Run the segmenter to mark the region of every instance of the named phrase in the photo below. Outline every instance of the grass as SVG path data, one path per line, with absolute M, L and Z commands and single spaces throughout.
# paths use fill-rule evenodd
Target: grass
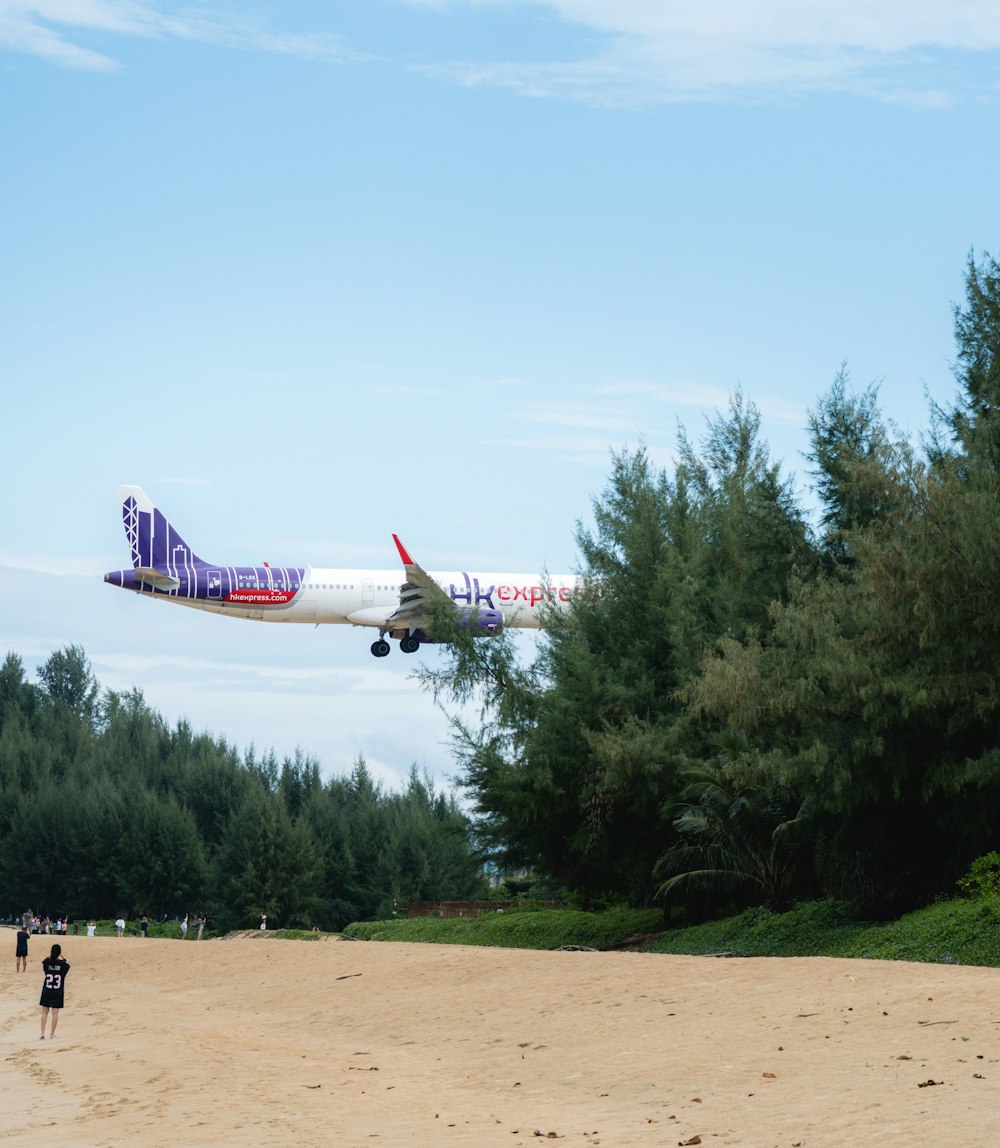
M 359 940 L 415 941 L 532 949 L 556 949 L 567 945 L 603 949 L 618 947 L 637 934 L 646 934 L 661 927 L 662 915 L 658 910 L 636 910 L 618 908 L 599 913 L 587 913 L 571 909 L 509 910 L 489 913 L 477 918 L 417 918 L 352 924 L 343 930 L 343 937 Z
M 400 919 L 354 923 L 343 930 L 343 937 L 356 940 L 424 942 L 548 950 L 571 946 L 608 950 L 626 947 L 648 952 L 696 955 L 722 953 L 751 957 L 828 956 L 1000 967 L 1000 893 L 989 891 L 979 896 L 942 901 L 893 921 L 872 923 L 849 904 L 833 901 L 804 902 L 780 916 L 762 908 L 749 909 L 736 916 L 691 927 L 665 930 L 659 910 L 636 910 L 623 907 L 592 913 L 571 909 L 538 908 L 532 905 L 488 913 L 481 917 Z M 291 940 L 315 941 L 326 935 L 304 930 L 276 930 L 270 935 Z M 150 923 L 149 937 L 182 937 L 178 923 Z M 97 921 L 97 936 L 115 936 L 114 921 Z M 35 945 L 73 939 L 72 924 L 66 938 L 35 936 Z M 139 921 L 129 920 L 126 936 L 139 936 Z M 78 937 L 86 938 L 86 922 L 80 922 Z M 187 939 L 196 938 L 196 927 L 191 927 Z
M 698 955 L 723 952 L 741 956 L 822 956 L 1000 966 L 1000 895 L 990 894 L 981 897 L 940 902 L 891 922 L 876 923 L 863 919 L 854 907 L 838 901 L 804 902 L 781 916 L 760 908 L 748 910 L 737 916 L 692 927 L 664 931 L 659 911 L 619 908 L 598 913 L 554 909 L 492 913 L 479 918 L 423 918 L 357 923 L 348 926 L 342 934 L 350 939 L 444 943 L 553 950 L 568 945 L 610 950 L 627 945 L 648 952 Z

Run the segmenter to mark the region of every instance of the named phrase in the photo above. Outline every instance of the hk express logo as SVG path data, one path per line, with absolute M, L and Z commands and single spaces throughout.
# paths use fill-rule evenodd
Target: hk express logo
M 545 587 L 541 585 L 514 586 L 508 585 L 492 585 L 487 589 L 481 589 L 479 578 L 462 571 L 465 589 L 457 587 L 453 582 L 450 586 L 450 598 L 457 603 L 464 603 L 471 607 L 485 606 L 491 609 L 497 609 L 494 598 L 502 604 L 511 604 L 520 601 L 531 607 L 543 601 L 551 601 L 569 602 L 573 592 L 567 587 Z

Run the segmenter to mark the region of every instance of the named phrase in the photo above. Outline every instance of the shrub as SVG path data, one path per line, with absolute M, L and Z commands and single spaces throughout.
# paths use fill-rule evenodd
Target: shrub
M 986 894 L 1000 894 L 1000 853 L 993 851 L 974 860 L 967 874 L 958 880 L 957 885 L 960 891 L 967 896 L 976 897 Z

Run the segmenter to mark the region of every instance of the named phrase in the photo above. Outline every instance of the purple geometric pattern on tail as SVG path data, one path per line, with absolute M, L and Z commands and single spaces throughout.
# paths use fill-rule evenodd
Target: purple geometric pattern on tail
M 152 538 L 152 566 L 166 566 L 174 572 L 179 568 L 192 564 L 200 564 L 201 561 L 158 509 L 154 509 L 154 518 Z
M 203 563 L 159 510 L 154 508 L 153 513 L 139 510 L 135 498 L 130 495 L 122 504 L 123 520 L 134 567 L 154 567 L 176 573 L 177 569 Z
M 130 546 L 133 567 L 138 567 L 143 564 L 139 546 L 139 529 L 137 505 L 135 498 L 130 495 L 123 504 L 123 518 L 127 539 Z

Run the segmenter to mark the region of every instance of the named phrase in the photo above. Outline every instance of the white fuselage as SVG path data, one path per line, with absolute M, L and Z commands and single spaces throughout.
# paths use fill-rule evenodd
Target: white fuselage
M 337 624 L 383 627 L 399 605 L 405 575 L 398 569 L 367 570 L 346 568 L 290 567 L 216 567 L 222 585 L 239 587 L 216 598 L 211 591 L 186 585 L 183 571 L 178 571 L 182 582 L 176 589 L 152 591 L 150 597 L 228 616 L 260 621 Z M 538 628 L 545 607 L 565 608 L 582 587 L 575 575 L 554 575 L 544 581 L 538 575 L 458 572 L 428 572 L 456 606 L 500 609 L 507 627 Z

